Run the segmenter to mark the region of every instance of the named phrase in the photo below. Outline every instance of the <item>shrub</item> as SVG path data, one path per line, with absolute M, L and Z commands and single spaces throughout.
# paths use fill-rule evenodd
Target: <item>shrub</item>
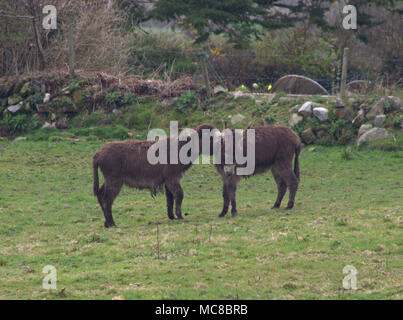
M 107 93 L 105 97 L 105 101 L 108 107 L 115 108 L 120 105 L 120 92 L 118 91 L 115 91 Z
M 0 122 L 0 124 L 8 133 L 12 135 L 22 133 L 35 128 L 37 124 L 37 122 L 33 116 L 28 114 L 20 114 L 13 116 L 9 114 L 6 114 Z
M 90 136 L 86 137 L 86 141 L 90 142 L 97 141 L 98 141 L 98 137 L 94 135 L 88 135 Z
M 103 118 L 101 113 L 97 112 L 94 112 L 92 113 L 86 117 L 87 118 L 82 119 L 82 125 L 83 127 L 87 127 L 96 126 L 102 119 Z
M 301 74 L 315 79 L 333 78 L 333 71 L 337 61 L 337 56 L 333 46 L 322 37 L 311 33 L 307 28 L 303 27 L 283 30 L 268 33 L 260 40 L 255 43 L 256 62 L 265 70 L 270 73 L 265 77 L 271 77 L 278 78 L 286 74 Z
M 393 123 L 393 127 L 397 129 L 400 129 L 403 122 L 403 117 L 399 117 L 401 116 L 394 118 Z
M 196 96 L 194 92 L 189 91 L 189 92 L 182 94 L 173 104 L 175 111 L 179 113 L 183 113 L 187 111 L 192 110 L 196 108 L 196 100 L 197 100 Z

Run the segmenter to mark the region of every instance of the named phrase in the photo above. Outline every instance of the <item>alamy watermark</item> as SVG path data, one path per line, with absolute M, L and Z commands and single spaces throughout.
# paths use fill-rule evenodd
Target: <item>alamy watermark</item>
M 346 15 L 343 19 L 342 24 L 343 28 L 347 30 L 351 30 L 352 29 L 356 30 L 357 28 L 357 10 L 355 6 L 353 5 L 347 5 L 343 7 L 343 14 Z
M 147 150 L 147 159 L 149 163 L 153 165 L 160 164 L 200 164 L 199 157 L 200 153 L 204 155 L 213 155 L 213 164 L 237 165 L 237 175 L 249 175 L 253 173 L 255 168 L 255 129 L 247 129 L 245 135 L 244 130 L 237 129 L 233 130 L 229 129 L 224 129 L 222 133 L 217 129 L 202 129 L 200 133 L 191 128 L 186 128 L 179 133 L 178 121 L 170 121 L 170 132 L 169 136 L 161 129 L 153 129 L 148 132 L 147 140 L 152 141 L 158 140 Z M 210 164 L 210 158 L 203 157 L 201 164 Z M 246 134 L 246 144 L 243 141 Z M 221 146 L 224 141 L 224 151 Z M 245 151 L 244 146 L 247 146 Z
M 350 265 L 346 265 L 343 269 L 343 274 L 347 274 L 343 279 L 342 284 L 344 289 L 347 290 L 357 290 L 357 274 L 358 274 L 357 270 L 354 266 Z
M 57 10 L 55 6 L 53 5 L 47 5 L 43 7 L 42 12 L 42 13 L 46 15 L 43 19 L 42 21 L 42 25 L 44 29 L 48 30 L 52 30 L 57 29 Z
M 47 265 L 43 268 L 42 273 L 46 274 L 42 282 L 42 287 L 47 290 L 51 290 L 49 289 L 56 290 L 57 288 L 57 272 L 56 268 L 52 265 Z

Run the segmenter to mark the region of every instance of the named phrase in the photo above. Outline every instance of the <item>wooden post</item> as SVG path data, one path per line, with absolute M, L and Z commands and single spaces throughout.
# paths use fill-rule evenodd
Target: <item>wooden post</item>
M 347 74 L 348 62 L 348 58 L 349 48 L 344 48 L 343 56 L 342 71 L 341 81 L 340 88 L 340 97 L 343 101 L 344 100 L 346 93 L 346 86 Z
M 74 63 L 74 57 L 75 59 L 74 52 L 74 46 L 73 29 L 71 25 L 69 28 L 69 70 L 71 78 L 75 78 Z
M 211 90 L 209 80 L 208 71 L 206 61 L 206 53 L 204 52 L 200 52 L 199 55 L 203 74 L 205 83 L 207 95 L 209 97 L 211 97 Z

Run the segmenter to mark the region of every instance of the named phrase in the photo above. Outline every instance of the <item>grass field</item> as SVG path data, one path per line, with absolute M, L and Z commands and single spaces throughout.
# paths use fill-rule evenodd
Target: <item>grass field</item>
M 102 213 L 92 193 L 92 155 L 101 146 L 101 142 L 0 142 L 0 299 L 110 299 L 117 297 L 130 299 L 403 299 L 403 152 L 359 151 L 349 161 L 342 157 L 343 147 L 324 147 L 304 148 L 301 157 L 301 182 L 294 209 L 286 216 L 286 198 L 280 210 L 271 210 L 277 190 L 270 172 L 242 181 L 238 190 L 238 218 L 218 218 L 222 203 L 220 180 L 212 165 L 195 165 L 186 173 L 183 184 L 185 194 L 183 210 L 190 213 L 183 221 L 169 221 L 166 215 L 164 194 L 153 200 L 148 192 L 124 188 L 114 204 L 114 218 L 119 228 L 104 229 Z M 42 289 L 43 269 L 48 264 L 57 268 L 57 290 Z M 343 290 L 343 267 L 352 264 L 357 270 L 357 290 Z

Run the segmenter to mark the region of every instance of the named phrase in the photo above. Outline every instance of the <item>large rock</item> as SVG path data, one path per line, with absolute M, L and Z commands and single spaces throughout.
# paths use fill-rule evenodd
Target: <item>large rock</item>
M 310 116 L 312 113 L 312 108 L 320 105 L 318 104 L 313 102 L 307 101 L 309 102 L 306 102 L 299 108 L 298 113 L 304 116 Z
M 322 107 L 318 107 L 313 109 L 313 115 L 317 118 L 322 122 L 327 120 L 328 118 L 328 109 Z
M 289 126 L 291 127 L 297 125 L 302 121 L 303 121 L 303 117 L 295 113 L 293 113 L 290 118 L 289 122 Z
M 385 123 L 386 119 L 386 116 L 384 115 L 377 115 L 374 119 L 374 126 L 377 127 L 383 127 Z
M 374 127 L 370 124 L 364 124 L 366 125 L 361 125 L 361 127 L 359 129 L 358 133 L 358 137 L 359 137 L 365 133 L 373 128 Z
M 357 142 L 358 147 L 359 146 L 363 143 L 366 142 L 375 141 L 373 140 L 383 139 L 389 137 L 389 134 L 387 130 L 383 128 L 377 128 L 377 127 L 371 129 L 360 136 Z
M 236 124 L 243 121 L 246 118 L 243 115 L 239 114 L 235 115 L 231 117 L 231 122 L 232 124 Z
M 377 115 L 381 115 L 384 114 L 384 107 L 385 99 L 383 98 L 381 98 L 378 102 L 374 104 L 366 115 L 366 118 L 369 120 L 373 120 Z
M 313 143 L 316 139 L 317 138 L 314 132 L 311 128 L 309 128 L 302 132 L 301 137 L 304 143 L 308 145 Z

